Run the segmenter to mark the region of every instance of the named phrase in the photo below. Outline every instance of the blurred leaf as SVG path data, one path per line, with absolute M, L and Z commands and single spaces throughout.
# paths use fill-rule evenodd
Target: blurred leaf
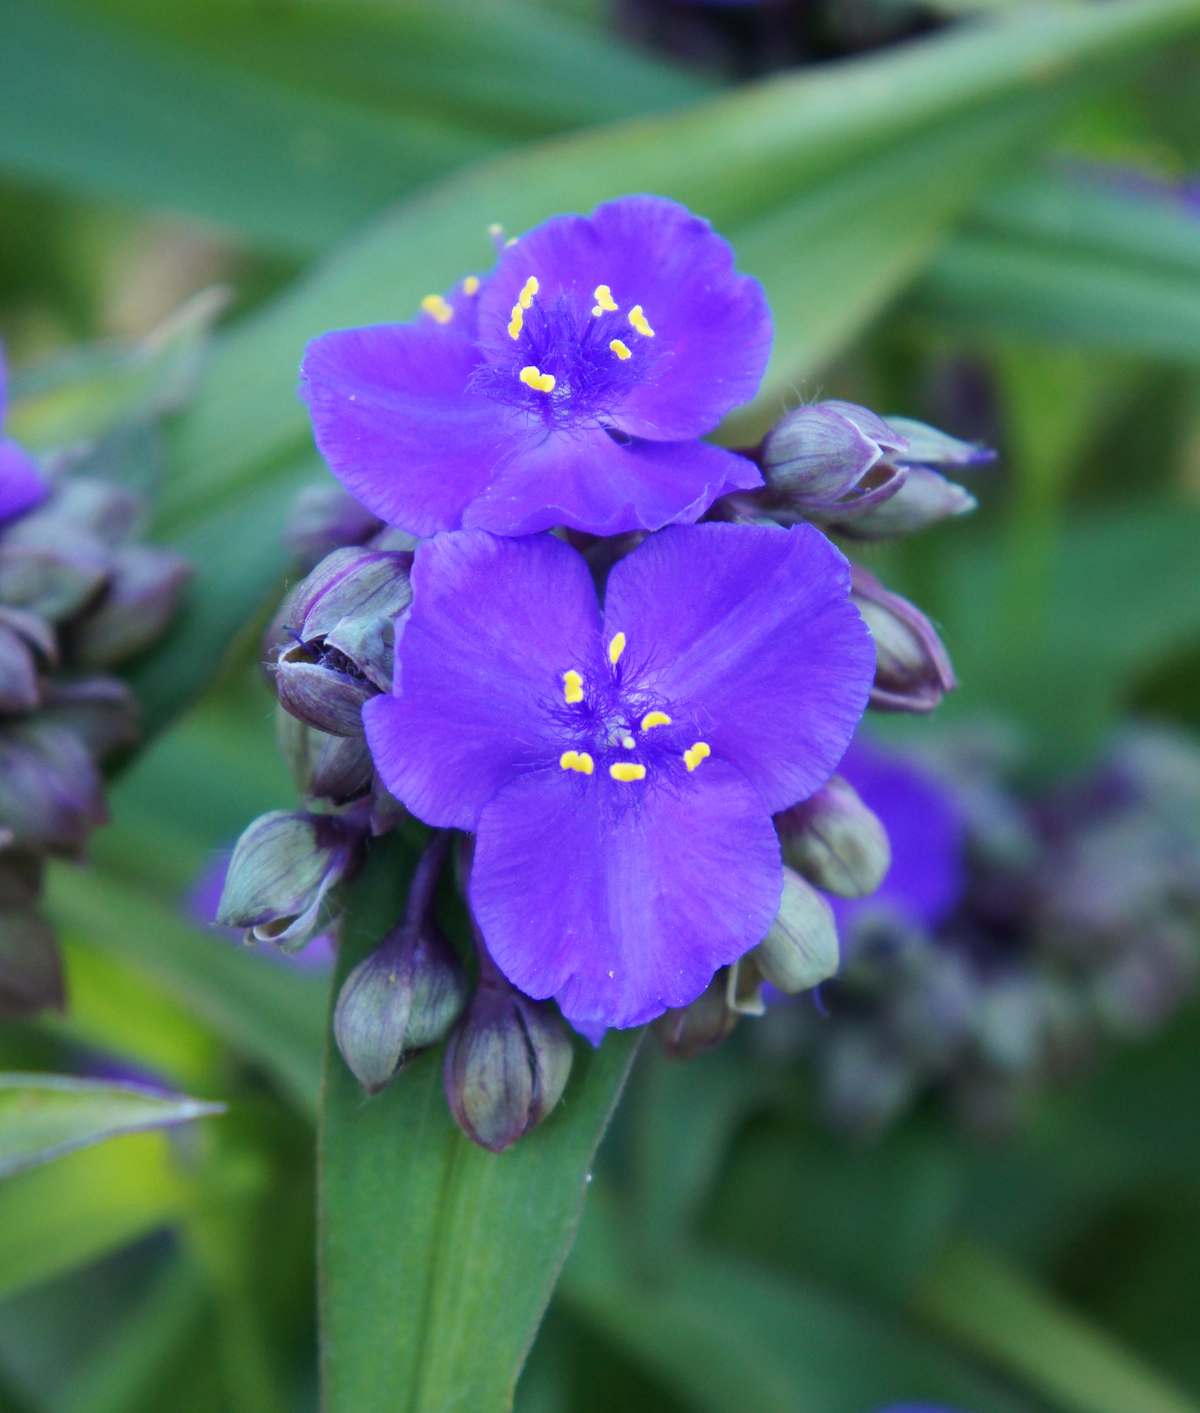
M 992 194 L 966 229 L 939 253 L 914 295 L 916 309 L 978 336 L 989 332 L 1192 363 L 1200 361 L 1200 215 L 1169 198 L 1074 173 L 1044 169 Z
M 383 1093 L 367 1099 L 331 1045 L 327 1057 L 320 1140 L 320 1287 L 325 1413 L 390 1413 L 394 1408 L 498 1410 L 509 1406 L 517 1377 L 578 1224 L 595 1149 L 620 1092 L 639 1036 L 636 1032 L 611 1033 L 597 1052 L 578 1053 L 564 1100 L 543 1126 L 498 1157 L 471 1144 L 453 1124 L 442 1093 L 440 1051 L 414 1057 Z M 339 958 L 339 982 L 394 921 L 411 864 L 394 837 L 377 846 L 356 889 Z
M 949 1249 L 930 1273 L 917 1302 L 923 1314 L 957 1339 L 1073 1413 L 1195 1413 L 1198 1405 L 1102 1332 L 1093 1328 L 984 1249 L 963 1244 Z
M 130 1136 L 70 1155 L 60 1161 L 24 1173 L 0 1183 L 0 1297 L 81 1265 L 181 1217 L 188 1191 L 176 1170 L 168 1140 L 161 1133 Z
M 67 1076 L 39 1074 L 0 1074 L 0 1178 L 6 1178 L 75 1150 L 127 1134 L 168 1127 L 224 1112 L 224 1105 L 159 1092 L 139 1086 Z
M 727 1413 L 730 1408 L 752 1408 L 757 1413 L 792 1413 L 801 1408 L 825 1413 L 859 1413 L 901 1401 L 950 1402 L 976 1413 L 1036 1413 L 1044 1403 L 1015 1398 L 972 1371 L 947 1347 L 922 1335 L 907 1322 L 891 1321 L 811 1283 L 783 1279 L 734 1256 L 692 1246 L 651 1277 L 629 1278 L 630 1261 L 622 1259 L 622 1232 L 599 1193 L 590 1206 L 577 1248 L 563 1275 L 562 1296 L 576 1312 L 645 1364 L 699 1413 Z

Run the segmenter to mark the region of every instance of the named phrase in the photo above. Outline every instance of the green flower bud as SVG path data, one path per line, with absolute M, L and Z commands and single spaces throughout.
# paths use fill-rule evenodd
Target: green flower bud
M 653 1023 L 653 1029 L 664 1052 L 673 1059 L 688 1060 L 719 1045 L 731 1034 L 739 1019 L 739 1012 L 727 1005 L 728 970 L 721 970 L 699 998 L 688 1006 L 667 1011 Z
M 139 708 L 132 691 L 124 682 L 109 676 L 50 682 L 38 715 L 39 722 L 64 728 L 77 737 L 96 761 L 103 761 L 112 753 L 135 744 L 139 738 Z
M 777 820 L 785 862 L 820 888 L 843 897 L 856 898 L 876 892 L 889 870 L 891 859 L 890 843 L 884 826 L 847 781 L 835 775 L 808 800 L 778 816 Z
M 280 707 L 276 718 L 277 738 L 282 752 L 290 767 L 297 787 L 303 795 L 328 800 L 342 806 L 360 798 L 370 791 L 375 770 L 364 736 L 335 736 L 311 726 Z
M 146 648 L 161 635 L 175 611 L 181 593 L 192 572 L 187 560 L 169 549 L 135 543 L 115 550 L 107 586 L 96 607 L 71 626 L 67 638 L 67 656 L 84 668 L 107 667 L 130 658 Z
M 785 868 L 783 892 L 779 912 L 767 936 L 748 956 L 764 980 L 785 994 L 794 994 L 811 989 L 835 974 L 839 964 L 839 949 L 837 929 L 832 910 L 826 899 L 803 878 L 790 868 Z
M 0 543 L 0 603 L 34 614 L 53 623 L 69 619 L 98 594 L 107 580 L 110 564 L 110 552 L 96 536 L 69 523 L 21 520 L 7 529 Z
M 17 845 L 30 849 L 77 855 L 90 832 L 107 819 L 101 780 L 87 748 L 70 730 L 35 719 L 0 727 L 0 833 L 8 831 Z

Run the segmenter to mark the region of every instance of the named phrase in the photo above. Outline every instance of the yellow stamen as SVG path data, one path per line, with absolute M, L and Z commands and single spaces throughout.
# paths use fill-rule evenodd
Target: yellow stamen
M 640 304 L 632 307 L 628 314 L 629 322 L 636 332 L 645 337 L 654 337 L 654 331 L 647 319 Z
M 564 699 L 567 704 L 576 704 L 582 701 L 584 696 L 583 687 L 583 678 L 579 672 L 573 669 L 566 671 L 563 675 Z
M 469 296 L 474 296 L 480 289 L 480 280 L 478 276 L 472 274 L 465 277 L 462 283 L 462 287 L 465 294 Z
M 545 393 L 551 392 L 555 387 L 556 379 L 553 374 L 543 373 L 534 365 L 527 365 L 519 372 L 519 380 L 524 384 L 535 390 Z
M 432 293 L 422 298 L 419 305 L 423 311 L 428 314 L 438 323 L 443 325 L 449 322 L 453 316 L 453 308 L 441 294 Z
M 623 748 L 631 750 L 635 748 L 636 743 L 634 738 L 628 734 L 621 738 L 621 744 Z
M 672 720 L 666 712 L 659 710 L 653 710 L 644 715 L 640 723 L 640 730 L 646 732 L 658 726 L 672 725 Z
M 701 741 L 695 743 L 683 753 L 683 759 L 689 772 L 694 771 L 700 763 L 711 755 L 711 747 L 706 743 Z
M 618 762 L 610 765 L 609 770 L 610 777 L 616 781 L 628 783 L 643 780 L 647 772 L 645 766 L 631 762 Z
M 538 293 L 540 285 L 536 276 L 531 275 L 527 279 L 518 297 L 518 303 L 522 309 L 528 310 L 531 306 L 534 296 Z
M 592 310 L 593 316 L 599 316 L 606 312 L 615 312 L 619 307 L 613 299 L 610 288 L 607 284 L 599 284 L 594 291 L 594 298 L 596 302 Z
M 522 330 L 524 318 L 524 312 L 520 304 L 515 304 L 512 309 L 508 330 L 509 337 L 514 340 L 518 339 Z
M 569 750 L 560 755 L 559 765 L 564 770 L 571 771 L 590 776 L 594 769 L 594 762 L 589 753 Z
M 617 632 L 610 641 L 608 649 L 608 656 L 611 664 L 616 665 L 625 649 L 626 645 L 626 635 L 622 632 Z
M 627 345 L 620 339 L 613 339 L 609 345 L 610 351 L 613 353 L 622 361 L 628 360 L 632 355 L 631 351 Z

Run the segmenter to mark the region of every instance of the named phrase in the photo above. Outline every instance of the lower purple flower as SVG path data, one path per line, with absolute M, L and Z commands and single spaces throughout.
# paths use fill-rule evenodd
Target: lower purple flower
M 33 458 L 15 442 L 0 435 L 0 524 L 33 508 L 47 495 L 48 488 Z M 0 345 L 0 428 L 2 430 L 7 406 L 7 373 L 3 347 Z
M 930 929 L 941 923 L 962 897 L 966 882 L 965 829 L 961 809 L 946 784 L 933 772 L 912 759 L 884 749 L 859 736 L 837 769 L 884 824 L 891 846 L 892 865 L 879 889 L 868 897 L 849 899 L 830 896 L 844 949 L 852 945 L 853 930 L 859 920 L 884 911 L 905 925 Z
M 708 524 L 670 529 L 647 540 L 610 572 L 603 612 L 583 556 L 549 535 L 511 542 L 477 530 L 439 536 L 418 549 L 412 576 L 413 608 L 397 643 L 394 692 L 367 703 L 363 717 L 376 765 L 388 789 L 428 824 L 477 832 L 470 900 L 490 952 L 508 980 L 533 998 L 555 997 L 568 1020 L 586 1032 L 639 1025 L 697 998 L 716 972 L 762 940 L 777 913 L 782 881 L 779 845 L 770 816 L 817 790 L 840 759 L 866 705 L 875 661 L 870 636 L 849 597 L 849 567 L 818 530 Z

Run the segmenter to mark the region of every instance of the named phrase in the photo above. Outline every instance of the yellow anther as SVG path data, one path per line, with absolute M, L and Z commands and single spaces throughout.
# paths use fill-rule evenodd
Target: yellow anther
M 518 297 L 518 303 L 522 309 L 528 310 L 531 306 L 534 298 L 538 292 L 540 285 L 536 276 L 531 275 L 527 279 Z
M 534 365 L 527 365 L 519 372 L 519 380 L 524 384 L 535 390 L 545 393 L 551 392 L 555 387 L 556 379 L 553 374 L 543 373 Z
M 518 339 L 523 328 L 524 312 L 519 302 L 513 306 L 508 327 L 509 337 L 514 340 Z
M 611 664 L 616 665 L 620 659 L 626 647 L 626 636 L 624 632 L 617 632 L 610 641 L 608 648 L 608 657 Z
M 623 748 L 631 750 L 635 748 L 636 744 L 635 739 L 629 735 L 624 735 L 621 740 L 621 744 Z
M 584 696 L 583 687 L 583 678 L 579 672 L 573 669 L 566 671 L 563 675 L 564 700 L 568 704 L 576 704 L 582 701 Z
M 592 310 L 593 316 L 599 316 L 606 312 L 615 312 L 619 307 L 613 299 L 610 287 L 606 284 L 599 284 L 594 291 L 594 298 L 596 302 Z
M 660 710 L 653 710 L 644 715 L 640 723 L 640 730 L 646 732 L 658 726 L 672 725 L 672 720 L 668 714 Z
M 453 308 L 441 294 L 432 293 L 423 297 L 420 303 L 421 309 L 440 324 L 447 324 L 453 317 Z
M 594 761 L 589 753 L 572 750 L 568 750 L 561 755 L 559 760 L 560 768 L 564 770 L 571 771 L 590 776 L 594 770 Z
M 701 741 L 695 743 L 683 753 L 683 759 L 689 772 L 694 771 L 700 763 L 711 755 L 711 747 L 706 743 Z
M 481 282 L 478 276 L 473 274 L 465 277 L 462 283 L 462 288 L 464 293 L 469 296 L 473 296 L 479 292 Z
M 631 351 L 627 345 L 620 339 L 612 339 L 609 345 L 610 351 L 613 353 L 622 361 L 628 360 L 632 355 Z
M 616 781 L 628 783 L 643 780 L 647 773 L 645 765 L 629 762 L 618 762 L 610 765 L 609 770 L 610 777 Z
M 632 307 L 628 314 L 629 322 L 636 332 L 645 337 L 654 337 L 654 331 L 647 319 L 640 304 Z

